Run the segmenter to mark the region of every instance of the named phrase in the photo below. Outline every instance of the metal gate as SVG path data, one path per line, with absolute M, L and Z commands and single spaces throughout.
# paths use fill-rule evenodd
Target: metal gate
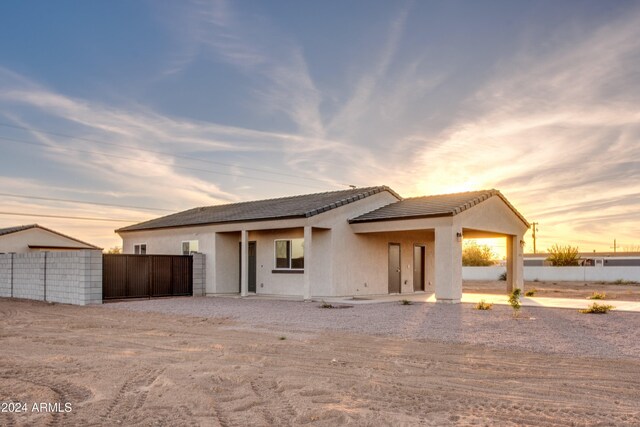
M 152 255 L 117 255 L 109 254 L 103 256 L 103 278 L 102 283 L 103 299 L 145 298 L 171 296 L 191 296 L 193 292 L 193 261 L 192 256 Z

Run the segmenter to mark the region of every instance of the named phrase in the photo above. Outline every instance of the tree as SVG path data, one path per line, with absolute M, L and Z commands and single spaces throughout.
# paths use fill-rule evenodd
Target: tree
M 111 248 L 106 251 L 107 254 L 121 254 L 122 252 L 122 248 L 117 246 Z
M 554 266 L 578 266 L 579 264 L 580 257 L 578 253 L 578 247 L 573 247 L 570 245 L 563 245 L 555 244 L 550 248 L 548 250 L 549 255 L 546 260 L 550 262 Z
M 494 260 L 496 257 L 491 248 L 487 245 L 479 245 L 475 242 L 471 242 L 466 244 L 463 250 L 462 257 L 462 262 L 463 266 L 490 266 L 494 264 Z

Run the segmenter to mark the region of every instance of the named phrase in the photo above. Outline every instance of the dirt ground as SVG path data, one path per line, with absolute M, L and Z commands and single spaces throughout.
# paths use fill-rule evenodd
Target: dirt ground
M 601 293 L 605 291 L 607 300 L 640 301 L 640 284 L 616 284 L 608 282 L 574 282 L 526 281 L 524 287 L 525 291 L 536 290 L 534 297 L 543 297 L 574 298 L 584 299 L 590 296 L 595 292 Z M 501 294 L 506 293 L 506 286 L 505 282 L 495 281 L 465 281 L 463 285 L 463 291 L 469 293 L 478 293 Z
M 210 426 L 289 425 L 333 426 L 344 424 L 378 426 L 395 425 L 640 425 L 640 363 L 637 357 L 620 359 L 588 358 L 498 349 L 485 346 L 402 339 L 341 332 L 280 332 L 238 327 L 234 320 L 136 312 L 98 307 L 81 307 L 0 299 L 0 402 L 48 402 L 71 403 L 71 413 L 0 413 L 0 425 L 196 425 Z

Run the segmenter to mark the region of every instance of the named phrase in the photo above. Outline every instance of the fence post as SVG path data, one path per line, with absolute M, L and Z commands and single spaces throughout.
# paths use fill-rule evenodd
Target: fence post
M 10 286 L 11 290 L 10 292 L 11 298 L 13 298 L 14 282 L 14 253 L 11 253 L 11 271 Z
M 44 299 L 45 303 L 47 301 L 47 297 L 46 293 L 47 289 L 47 251 L 45 251 L 44 254 L 44 280 L 43 278 L 44 288 L 43 290 L 44 294 Z

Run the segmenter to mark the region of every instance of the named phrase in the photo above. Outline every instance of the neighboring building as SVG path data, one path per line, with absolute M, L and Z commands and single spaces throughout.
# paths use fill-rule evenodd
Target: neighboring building
M 607 267 L 640 266 L 640 252 L 585 252 L 579 253 L 580 259 L 579 264 L 583 266 Z M 546 260 L 549 254 L 541 253 L 543 254 L 524 254 L 524 266 L 551 266 L 550 262 Z
M 498 190 L 491 190 L 404 199 L 387 186 L 381 186 L 197 208 L 115 230 L 123 238 L 123 254 L 187 254 L 195 250 L 206 254 L 206 294 L 261 294 L 299 296 L 304 298 L 385 294 L 390 293 L 434 292 L 439 302 L 459 302 L 462 294 L 462 238 L 507 237 L 508 286 L 521 288 L 523 283 L 523 265 L 522 258 L 523 236 L 530 225 Z
M 101 250 L 101 248 L 36 224 L 27 225 L 5 228 L 0 229 L 0 253 L 23 253 L 41 251 L 82 250 Z

